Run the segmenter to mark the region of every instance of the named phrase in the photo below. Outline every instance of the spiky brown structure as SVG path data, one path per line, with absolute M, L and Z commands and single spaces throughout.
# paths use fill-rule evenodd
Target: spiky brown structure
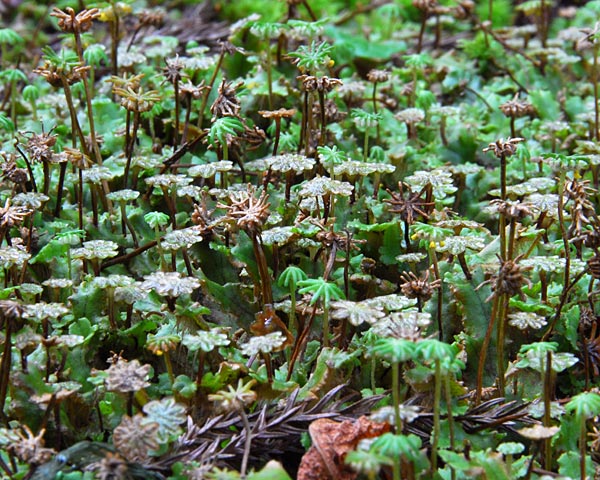
M 433 282 L 429 282 L 429 270 L 426 270 L 424 275 L 422 277 L 418 277 L 412 272 L 403 272 L 400 276 L 404 283 L 400 287 L 403 294 L 409 298 L 416 298 L 422 304 L 429 300 L 433 296 L 434 290 L 440 288 L 441 284 L 441 280 L 434 280 Z
M 389 211 L 399 216 L 401 220 L 412 226 L 419 216 L 425 220 L 429 219 L 430 207 L 434 207 L 434 202 L 426 202 L 422 197 L 426 190 L 426 186 L 418 192 L 412 192 L 411 187 L 407 185 L 408 195 L 404 196 L 404 186 L 406 185 L 399 181 L 398 186 L 399 193 L 388 191 L 392 198 L 384 200 L 384 202 L 390 204 Z

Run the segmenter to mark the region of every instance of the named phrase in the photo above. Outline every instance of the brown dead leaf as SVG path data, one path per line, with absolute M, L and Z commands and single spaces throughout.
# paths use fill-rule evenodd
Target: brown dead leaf
M 309 427 L 309 432 L 313 444 L 302 458 L 296 480 L 355 480 L 359 475 L 343 462 L 347 452 L 355 449 L 361 439 L 377 437 L 391 430 L 388 423 L 375 423 L 363 416 L 354 422 L 350 421 L 337 422 L 329 419 L 319 419 L 311 423 Z

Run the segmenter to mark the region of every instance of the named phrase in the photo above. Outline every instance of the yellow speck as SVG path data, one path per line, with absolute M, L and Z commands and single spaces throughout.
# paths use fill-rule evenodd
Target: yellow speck
M 412 235 L 411 238 L 413 240 L 419 239 L 418 238 L 418 233 L 417 235 L 416 233 Z
M 130 14 L 132 11 L 132 7 L 126 3 L 124 2 L 119 2 L 115 5 L 118 9 L 120 14 Z
M 98 19 L 99 20 L 103 22 L 109 22 L 114 20 L 114 15 L 112 11 L 112 9 L 106 8 L 101 11 L 99 16 Z

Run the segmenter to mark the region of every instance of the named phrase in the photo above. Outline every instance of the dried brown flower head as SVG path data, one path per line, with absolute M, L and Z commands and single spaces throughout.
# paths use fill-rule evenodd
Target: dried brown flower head
M 337 251 L 347 251 L 348 249 L 357 250 L 360 243 L 365 243 L 365 240 L 359 240 L 353 239 L 351 234 L 348 232 L 335 232 L 334 229 L 333 222 L 328 228 L 322 225 L 322 222 L 316 222 L 322 230 L 315 235 L 315 239 L 321 243 L 323 247 L 335 249 Z
M 8 445 L 7 450 L 10 454 L 15 455 L 19 460 L 32 465 L 40 465 L 49 461 L 55 452 L 51 449 L 44 447 L 44 442 L 43 437 L 45 433 L 45 429 L 41 429 L 35 436 L 27 425 L 22 425 L 20 430 L 15 431 L 19 440 Z
M 404 189 L 405 184 L 399 181 L 398 185 L 399 189 L 398 193 L 387 190 L 392 198 L 384 200 L 384 202 L 390 204 L 389 211 L 399 216 L 399 218 L 410 225 L 414 223 L 419 215 L 426 221 L 429 217 L 430 207 L 434 207 L 434 202 L 427 202 L 420 197 L 425 193 L 426 187 L 423 187 L 419 192 L 415 193 L 411 191 L 411 187 L 407 185 L 408 193 L 405 198 Z
M 472 15 L 475 8 L 475 2 L 472 0 L 460 0 L 453 10 L 452 13 L 454 17 L 460 20 L 463 20 L 468 18 Z
M 120 424 L 114 429 L 113 436 L 113 442 L 116 448 L 131 462 L 145 463 L 148 460 L 150 452 L 158 450 L 159 446 L 158 436 L 159 426 L 156 422 L 150 422 L 143 415 L 138 413 L 132 417 L 126 415 L 122 417 Z
M 600 248 L 600 220 L 596 219 L 592 223 L 592 228 L 586 231 L 583 236 L 583 243 L 586 247 L 594 249 Z
M 531 104 L 518 100 L 518 93 L 516 93 L 513 99 L 501 104 L 499 108 L 503 112 L 505 116 L 513 118 L 517 118 L 529 115 L 533 115 L 535 112 L 535 108 Z
M 107 376 L 105 381 L 107 390 L 121 393 L 134 392 L 141 390 L 151 385 L 147 380 L 151 367 L 149 364 L 141 365 L 137 359 L 130 362 L 118 355 L 114 355 L 109 361 L 112 365 L 106 370 Z
M 31 159 L 35 162 L 39 162 L 50 161 L 54 153 L 52 149 L 56 143 L 57 139 L 57 135 L 54 135 L 50 132 L 46 133 L 44 132 L 40 134 L 32 133 L 27 142 L 26 149 L 30 155 Z
M 268 194 L 263 190 L 257 199 L 254 195 L 256 190 L 254 186 L 248 184 L 247 191 L 237 192 L 230 194 L 231 205 L 218 204 L 218 207 L 227 209 L 227 217 L 235 222 L 236 226 L 248 233 L 251 237 L 259 234 L 269 215 L 269 211 Z
M 373 69 L 368 72 L 367 77 L 368 81 L 372 83 L 382 83 L 388 81 L 390 77 L 390 72 L 386 70 L 383 70 Z
M 121 105 L 130 111 L 139 113 L 149 111 L 155 103 L 161 100 L 159 92 L 155 90 L 151 90 L 147 92 L 143 91 L 142 87 L 135 89 L 130 86 L 124 88 L 113 86 L 113 92 L 117 95 L 121 97 Z
M 272 119 L 291 118 L 298 111 L 295 109 L 289 109 L 282 108 L 272 111 L 268 111 L 262 110 L 258 112 L 262 117 L 268 119 Z
M 244 129 L 241 135 L 231 138 L 231 145 L 234 150 L 239 150 L 240 156 L 243 155 L 241 141 L 245 142 L 245 149 L 253 151 L 262 145 L 266 139 L 266 133 L 262 129 L 255 125 L 250 127 L 244 123 Z
M 512 155 L 516 152 L 517 144 L 522 142 L 526 139 L 518 137 L 513 138 L 500 139 L 495 142 L 489 144 L 488 147 L 484 148 L 483 151 L 484 152 L 492 151 L 497 158 L 507 157 Z
M 594 256 L 590 258 L 587 262 L 588 269 L 590 274 L 596 279 L 600 279 L 600 253 L 599 255 L 597 251 Z
M 124 72 L 123 76 L 112 76 L 108 79 L 104 81 L 112 83 L 113 87 L 113 93 L 115 87 L 125 88 L 130 88 L 136 90 L 140 87 L 141 81 L 144 76 L 144 74 L 131 75 Z
M 90 68 L 89 66 L 76 66 L 66 70 L 52 63 L 48 60 L 45 60 L 42 66 L 35 68 L 33 72 L 43 76 L 49 84 L 55 87 L 63 87 L 63 79 L 69 86 L 82 80 L 87 74 Z
M 596 416 L 594 419 L 594 423 L 592 426 L 592 431 L 587 434 L 591 441 L 590 446 L 592 450 L 596 455 L 600 450 L 600 431 L 598 425 L 599 418 Z
M 308 92 L 316 91 L 321 92 L 325 92 L 327 93 L 333 90 L 335 87 L 343 85 L 343 82 L 339 79 L 327 77 L 328 76 L 319 77 L 308 75 L 302 75 L 297 77 L 301 82 L 304 90 Z
M 412 95 L 414 91 L 415 87 L 415 86 L 414 82 L 410 81 L 412 82 L 408 82 L 403 85 L 400 91 L 400 95 L 408 97 Z
M 25 217 L 31 214 L 31 210 L 30 210 L 25 207 L 21 206 L 11 206 L 11 198 L 7 198 L 4 207 L 0 207 L 0 231 L 4 232 L 8 229 L 13 227 L 13 226 L 21 224 Z
M 348 112 L 340 111 L 338 105 L 334 100 L 328 98 L 324 100 L 324 108 L 325 120 L 327 124 L 337 123 L 346 118 Z M 320 119 L 321 113 L 320 103 L 315 102 L 313 105 L 313 108 L 312 112 L 315 119 Z
M 532 215 L 532 210 L 531 205 L 521 202 L 513 202 L 502 200 L 495 200 L 489 203 L 495 206 L 498 212 L 499 213 L 505 216 L 507 220 L 520 221 L 526 217 Z
M 578 328 L 580 332 L 585 332 L 592 328 L 597 323 L 597 317 L 592 309 L 583 305 L 580 309 L 580 316 Z
M 234 85 L 233 82 L 227 82 L 226 79 L 223 79 L 218 89 L 218 96 L 210 108 L 213 117 L 217 118 L 229 116 L 235 117 L 239 117 L 241 106 L 239 99 L 237 97 L 237 90 L 244 82 L 239 82 Z
M 591 224 L 598 225 L 597 217 L 594 205 L 593 205 L 588 196 L 597 192 L 589 186 L 589 180 L 582 181 L 575 179 L 568 181 L 565 185 L 565 191 L 569 200 L 572 202 L 570 210 L 572 220 L 569 230 L 570 237 L 582 235 L 586 231 L 585 227 Z
M 2 171 L 2 177 L 18 185 L 24 185 L 28 179 L 28 175 L 27 170 L 17 167 L 15 156 L 11 155 L 10 159 L 8 159 L 3 155 L 2 155 L 5 160 L 1 167 Z
M 85 9 L 75 15 L 75 11 L 70 7 L 66 7 L 64 11 L 54 7 L 52 12 L 50 15 L 58 18 L 58 27 L 65 32 L 78 34 L 90 30 L 94 19 L 100 16 L 99 8 Z
M 582 36 L 575 44 L 575 50 L 579 52 L 590 49 L 594 47 L 597 41 L 597 35 L 600 30 L 600 22 L 596 22 L 594 28 L 584 28 L 580 29 Z
M 159 28 L 163 26 L 165 18 L 165 11 L 161 9 L 144 9 L 138 13 L 137 17 L 138 19 L 138 23 L 140 27 L 147 27 L 152 26 L 156 28 Z
M 412 5 L 426 14 L 431 14 L 439 7 L 439 3 L 435 0 L 413 0 Z
M 71 162 L 73 166 L 79 169 L 84 170 L 89 169 L 94 164 L 91 158 L 79 150 L 68 147 L 63 147 L 63 154 L 66 156 L 67 160 Z
M 124 480 L 130 478 L 127 462 L 117 453 L 113 452 L 107 452 L 101 459 L 88 465 L 85 469 L 87 471 L 91 471 L 95 473 L 95 478 L 99 480 Z
M 600 333 L 598 330 L 599 325 L 597 317 L 591 309 L 582 309 L 580 316 L 580 325 L 579 323 L 580 338 L 583 337 L 582 346 L 582 350 L 585 350 L 594 376 L 600 376 Z M 589 333 L 585 334 L 588 329 Z
M 192 223 L 197 226 L 200 234 L 205 238 L 210 238 L 214 226 L 212 217 L 214 210 L 209 209 L 207 203 L 207 194 L 203 191 L 199 204 L 194 204 L 194 210 L 191 215 Z
M 441 280 L 437 279 L 429 283 L 429 270 L 425 270 L 424 276 L 418 277 L 412 272 L 402 272 L 400 276 L 403 283 L 401 286 L 401 290 L 402 294 L 409 298 L 415 298 L 422 304 L 429 300 L 432 297 L 434 290 L 440 288 L 441 284 Z
M 183 78 L 188 76 L 184 73 L 181 73 L 184 67 L 184 63 L 180 60 L 178 55 L 173 59 L 166 59 L 166 65 L 163 69 L 163 73 L 167 81 L 172 84 L 178 83 Z
M 182 95 L 191 98 L 196 99 L 201 97 L 202 95 L 209 87 L 205 85 L 204 81 L 203 79 L 199 85 L 195 85 L 188 80 L 179 85 L 179 90 Z
M 522 296 L 521 288 L 525 285 L 531 286 L 531 282 L 523 274 L 523 272 L 532 268 L 533 267 L 522 267 L 517 264 L 521 257 L 520 255 L 513 260 L 500 260 L 500 268 L 498 274 L 493 278 L 492 285 L 493 296 L 505 294 L 511 297 L 515 295 Z

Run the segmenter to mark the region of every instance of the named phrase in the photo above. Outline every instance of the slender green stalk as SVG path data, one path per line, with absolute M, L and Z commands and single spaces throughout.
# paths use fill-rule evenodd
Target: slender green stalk
M 395 428 L 398 435 L 402 433 L 402 422 L 400 416 L 400 369 L 399 362 L 392 362 L 392 401 L 394 410 Z
M 9 382 L 12 356 L 12 329 L 13 319 L 5 318 L 5 324 L 4 347 L 2 354 L 0 366 L 0 418 L 6 423 L 4 411 Z
M 119 27 L 120 19 L 118 15 L 118 10 L 115 5 L 111 2 L 112 13 L 113 17 L 112 21 L 110 21 L 111 47 L 111 74 L 115 76 L 118 75 L 118 57 L 119 31 Z
M 137 132 L 139 127 L 140 119 L 140 115 L 139 111 L 135 111 L 133 117 L 133 126 L 131 134 L 129 138 L 128 146 L 126 144 L 126 151 L 127 159 L 124 174 L 124 187 L 122 188 L 127 188 L 129 174 L 132 158 L 135 143 L 137 136 Z M 127 120 L 130 119 L 128 110 L 127 116 Z M 129 128 L 126 129 L 126 135 L 129 130 Z
M 505 394 L 505 367 L 504 350 L 505 336 L 509 297 L 505 294 L 503 294 L 499 305 L 498 314 L 498 320 L 496 348 L 497 350 L 496 354 L 497 364 L 497 377 L 498 375 L 497 383 L 499 394 L 502 398 Z
M 10 113 L 11 119 L 14 125 L 15 131 L 19 130 L 18 129 L 16 110 L 16 93 L 17 95 L 16 86 L 16 82 L 17 81 L 13 80 L 10 83 L 10 90 L 11 104 Z
M 564 287 L 561 294 L 559 305 L 551 323 L 542 338 L 542 342 L 551 334 L 560 316 L 563 307 L 567 300 L 570 290 L 573 286 L 570 282 L 570 267 L 571 263 L 570 258 L 570 245 L 567 231 L 564 220 L 564 190 L 566 178 L 566 173 L 565 169 L 561 169 L 559 176 L 558 187 L 558 218 L 561 235 L 563 243 L 565 259 L 564 277 L 563 282 Z
M 308 119 L 307 120 L 308 114 L 308 98 L 309 96 L 308 91 L 305 91 L 304 94 L 303 102 L 301 111 L 302 113 L 301 125 L 300 136 L 298 144 L 298 154 L 302 150 L 303 146 L 306 136 L 307 125 Z
M 551 426 L 551 406 L 552 384 L 552 351 L 548 350 L 546 353 L 546 369 L 542 376 L 542 383 L 544 387 L 543 391 L 544 411 L 543 424 L 546 428 Z M 550 438 L 544 439 L 544 467 L 547 471 L 551 471 L 552 461 L 552 443 Z
M 586 464 L 587 442 L 587 431 L 586 422 L 585 418 L 580 419 L 579 444 L 580 454 L 579 452 L 580 460 L 580 479 L 586 479 Z
M 274 377 L 273 372 L 273 366 L 270 354 L 268 353 L 262 353 L 261 351 L 261 357 L 262 357 L 265 364 L 267 375 L 268 382 L 271 386 L 272 385 Z
M 166 269 L 166 262 L 164 258 L 164 251 L 162 247 L 161 241 L 161 237 L 160 226 L 156 225 L 154 231 L 155 229 L 155 234 L 156 244 L 160 259 L 161 267 L 161 268 L 164 272 Z
M 377 360 L 375 355 L 371 355 L 370 373 L 370 377 L 371 389 L 373 393 L 374 395 L 377 387 L 376 382 L 376 368 Z
M 481 402 L 481 398 L 483 386 L 483 376 L 485 363 L 491 337 L 500 303 L 500 296 L 494 295 L 493 300 L 490 320 L 481 348 L 479 358 L 477 371 L 476 394 L 476 406 Z
M 222 145 L 222 160 L 226 161 L 229 160 L 229 155 L 228 144 L 226 140 Z
M 109 323 L 111 328 L 115 331 L 118 329 L 115 312 L 114 289 L 114 287 L 107 287 L 106 291 L 107 297 L 107 306 Z
M 83 181 L 82 170 L 80 167 L 78 170 L 78 193 L 77 197 L 78 201 L 78 213 L 79 229 L 84 231 L 83 220 Z
M 330 347 L 329 334 L 329 308 L 324 303 L 323 306 L 323 343 L 324 347 Z
M 59 217 L 61 211 L 62 205 L 62 199 L 64 183 L 66 174 L 67 166 L 67 162 L 62 162 L 59 167 L 59 179 L 57 189 L 56 202 L 54 216 Z
M 26 166 L 31 184 L 32 190 L 37 193 L 37 184 L 36 184 L 34 175 L 31 163 L 17 142 L 15 142 L 14 146 L 18 153 L 20 154 L 24 161 Z
M 598 47 L 594 43 L 593 50 L 592 79 L 594 99 L 594 137 L 596 141 L 600 141 L 600 110 L 599 101 L 598 76 Z
M 393 461 L 392 469 L 393 473 L 393 480 L 401 480 L 401 458 L 399 455 L 395 455 Z
M 135 230 L 127 216 L 126 211 L 126 206 L 124 201 L 120 201 L 120 208 L 122 223 L 122 232 L 125 237 L 126 235 L 126 228 L 130 230 L 135 248 L 138 248 L 139 244 Z
M 97 164 L 102 164 L 102 159 L 96 136 L 94 118 L 91 100 L 92 96 L 91 88 L 87 76 L 87 72 L 83 72 L 82 78 L 84 86 L 86 105 L 92 148 Z M 83 54 L 83 50 L 80 33 L 76 30 L 73 32 L 74 36 L 77 54 L 81 65 L 85 65 Z
M 305 118 L 306 127 L 304 131 L 305 137 L 304 144 L 305 152 L 305 156 L 310 156 L 311 144 L 311 138 L 313 126 L 313 117 L 311 113 L 313 109 L 314 100 L 312 95 L 308 95 L 307 103 L 306 108 L 306 120 Z
M 318 91 L 319 99 L 320 112 L 321 122 L 321 134 L 319 140 L 319 146 L 323 146 L 325 144 L 326 132 L 326 125 L 325 102 L 325 93 L 321 90 Z
M 444 377 L 444 390 L 446 399 L 446 403 L 448 424 L 449 434 L 450 450 L 454 451 L 455 447 L 455 443 L 454 422 L 452 410 L 452 394 L 451 390 L 450 377 L 446 374 Z M 455 470 L 451 466 L 452 470 L 451 476 L 453 480 L 455 477 Z
M 296 287 L 295 282 L 290 282 L 290 288 L 289 290 L 290 294 L 291 308 L 290 306 L 289 323 L 288 328 L 292 329 L 293 328 L 298 328 L 296 316 Z
M 499 224 L 500 246 L 500 254 L 503 260 L 511 259 L 507 255 L 506 225 L 506 218 L 505 214 L 501 212 L 499 216 Z M 507 189 L 506 174 L 506 157 L 503 153 L 500 157 L 500 169 L 501 191 L 501 200 L 505 202 L 507 198 L 507 194 L 506 187 Z
M 222 48 L 215 67 L 210 79 L 208 83 L 208 88 L 206 88 L 203 94 L 201 105 L 199 110 L 197 127 L 201 130 L 204 117 L 204 111 L 206 107 L 210 93 L 211 92 L 222 64 L 226 52 L 225 48 Z
M 70 114 L 71 118 L 72 130 L 74 130 L 77 137 L 74 135 L 72 135 L 73 143 L 73 147 L 76 148 L 76 138 L 78 138 L 81 144 L 81 147 L 84 153 L 89 156 L 89 151 L 88 153 L 84 137 L 77 117 L 77 113 L 74 107 L 71 90 L 69 85 L 67 79 L 64 74 L 61 76 L 61 80 L 65 97 Z
M 437 472 L 437 455 L 440 433 L 440 413 L 441 391 L 442 386 L 441 367 L 440 360 L 436 358 L 435 362 L 434 407 L 434 422 L 432 435 L 433 439 L 431 447 L 431 464 L 432 472 Z
M 378 83 L 376 80 L 373 84 L 372 96 L 373 110 L 374 114 L 377 114 L 378 112 L 377 91 L 377 87 Z M 380 124 L 381 123 L 377 122 L 376 131 L 376 136 L 378 145 L 379 144 L 381 143 Z
M 271 278 L 269 272 L 266 258 L 262 244 L 260 241 L 260 235 L 255 234 L 253 235 L 249 235 L 252 241 L 254 253 L 261 282 L 262 304 L 272 304 L 273 302 L 271 282 Z
M 267 39 L 267 55 L 266 68 L 268 87 L 268 105 L 270 111 L 273 107 L 273 101 L 272 78 L 272 53 L 271 48 L 270 39 Z
M 187 141 L 189 127 L 192 108 L 192 94 L 186 95 L 187 101 L 187 105 L 184 122 L 184 125 L 182 134 L 181 145 L 184 145 Z M 154 135 L 152 135 L 153 141 L 154 143 Z M 152 125 L 153 121 L 150 121 L 151 126 Z
M 173 83 L 174 88 L 175 106 L 175 126 L 173 134 L 173 146 L 176 147 L 179 143 L 178 138 L 179 140 L 180 118 L 180 102 L 179 85 L 179 81 L 175 80 Z
M 439 340 L 443 340 L 443 332 L 442 311 L 443 299 L 442 288 L 440 284 L 440 288 L 437 289 L 437 316 L 438 336 Z M 439 267 L 437 255 L 435 249 L 430 247 L 428 250 L 432 265 L 433 263 L 435 280 L 439 280 L 441 282 L 442 280 Z
M 169 378 L 171 385 L 173 385 L 175 381 L 175 378 L 172 363 L 170 358 L 170 354 L 168 350 L 167 350 L 163 352 L 163 356 L 165 361 L 165 364 Z
M 418 41 L 416 51 L 417 54 L 421 53 L 424 35 L 427 21 L 428 17 L 427 13 L 424 10 L 422 13 L 421 23 L 418 37 Z M 415 104 L 411 102 L 411 108 Z M 415 89 L 416 88 L 416 84 L 414 84 Z

